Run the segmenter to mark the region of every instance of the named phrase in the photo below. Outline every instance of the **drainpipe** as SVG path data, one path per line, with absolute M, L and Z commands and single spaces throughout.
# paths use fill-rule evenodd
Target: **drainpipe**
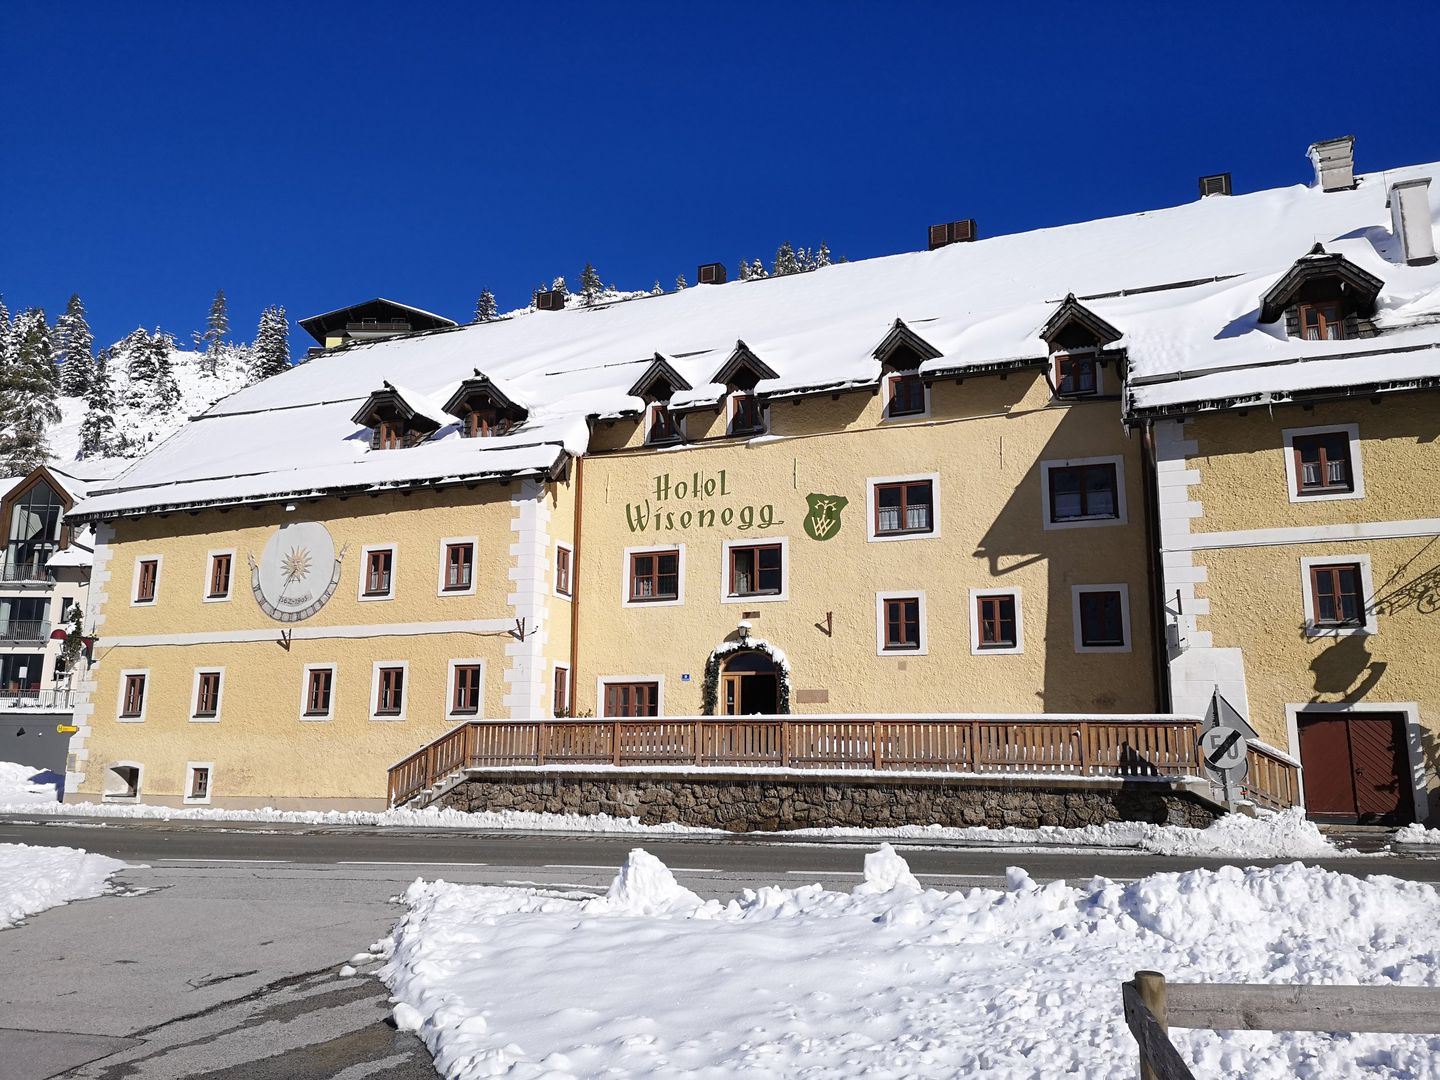
M 575 467 L 575 485 L 573 511 L 571 572 L 571 620 L 570 667 L 567 691 L 569 715 L 573 717 L 576 711 L 576 690 L 578 675 L 578 651 L 580 608 L 581 602 L 580 575 L 583 487 L 583 464 L 585 459 L 583 455 L 576 455 L 574 459 Z
M 1148 576 L 1150 585 L 1152 635 L 1155 653 L 1154 686 L 1157 707 L 1163 712 L 1173 711 L 1169 671 L 1168 640 L 1166 631 L 1165 586 L 1163 575 L 1163 559 L 1159 545 L 1159 513 L 1157 459 L 1152 420 L 1144 423 L 1142 439 L 1146 466 L 1142 469 L 1145 507 L 1145 538 Z

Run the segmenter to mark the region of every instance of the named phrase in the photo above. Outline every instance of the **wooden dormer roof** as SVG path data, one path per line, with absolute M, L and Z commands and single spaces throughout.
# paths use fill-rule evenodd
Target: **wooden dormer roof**
M 1383 281 L 1364 270 L 1340 254 L 1325 252 L 1322 244 L 1316 243 L 1309 253 L 1301 258 L 1262 295 L 1259 322 L 1275 323 L 1308 285 L 1329 280 L 1337 283 L 1349 312 L 1364 317 L 1372 316 Z
M 473 375 L 463 380 L 446 401 L 443 407 L 446 413 L 462 419 L 475 408 L 473 403 L 476 398 L 483 398 L 493 407 L 511 416 L 518 423 L 529 417 L 528 409 L 499 386 L 496 381 L 477 369 L 473 369 Z
M 384 381 L 381 389 L 371 393 L 351 420 L 358 425 L 372 428 L 380 420 L 404 422 L 412 430 L 430 434 L 450 423 L 449 417 L 425 396 Z
M 727 360 L 712 378 L 711 382 L 731 386 L 739 373 L 747 370 L 753 375 L 756 382 L 766 379 L 776 379 L 780 377 L 775 371 L 761 360 L 746 344 L 743 340 L 737 340 L 736 347 Z
M 909 327 L 902 319 L 897 317 L 893 325 L 873 352 L 873 356 L 883 364 L 889 363 L 892 357 L 901 349 L 905 349 L 916 355 L 921 363 L 942 356 L 941 352 Z
M 652 398 L 651 390 L 656 382 L 663 379 L 673 391 L 692 389 L 691 385 L 669 362 L 663 355 L 657 352 L 653 360 L 641 376 L 628 391 L 630 395 L 643 398 L 648 401 Z
M 1037 335 L 1052 349 L 1067 343 L 1060 340 L 1067 330 L 1077 328 L 1095 339 L 1097 346 L 1104 347 L 1121 338 L 1122 332 L 1079 302 L 1074 294 L 1069 293 L 1046 322 L 1037 330 Z

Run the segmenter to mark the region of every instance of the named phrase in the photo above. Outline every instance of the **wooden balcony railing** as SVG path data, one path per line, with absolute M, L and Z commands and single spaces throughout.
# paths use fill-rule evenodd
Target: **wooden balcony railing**
M 468 769 L 546 765 L 750 767 L 819 770 L 863 770 L 977 774 L 1017 774 L 1128 779 L 1173 779 L 1203 775 L 1197 742 L 1203 722 L 1182 717 L 1115 717 L 832 716 L 824 717 L 715 717 L 522 721 L 472 721 L 454 729 L 389 769 L 389 803 L 398 805 Z M 1247 788 L 1256 803 L 1270 808 L 1297 802 L 1296 767 L 1279 755 L 1254 751 Z

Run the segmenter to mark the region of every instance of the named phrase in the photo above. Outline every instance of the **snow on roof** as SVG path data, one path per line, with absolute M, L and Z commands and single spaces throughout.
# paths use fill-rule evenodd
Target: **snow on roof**
M 695 389 L 676 394 L 674 404 L 692 406 L 719 398 L 711 382 L 742 340 L 777 376 L 758 385 L 764 395 L 876 382 L 882 368 L 872 352 L 898 318 L 942 355 L 921 367 L 930 372 L 1043 361 L 1049 350 L 1038 334 L 1068 293 L 1123 335 L 1112 347 L 1127 349 L 1133 408 L 1212 400 L 1259 386 L 1274 392 L 1375 382 L 1378 353 L 1400 345 L 1440 343 L 1440 264 L 1415 268 L 1402 262 L 1386 205 L 1390 183 L 1440 173 L 1440 165 L 1423 165 L 1362 176 L 1354 190 L 1327 192 L 1306 185 L 1203 199 L 1181 206 L 828 267 L 811 273 L 721 285 L 373 341 L 319 356 L 222 400 L 76 509 L 80 516 L 134 511 L 184 502 L 280 498 L 307 491 L 544 471 L 559 454 L 586 450 L 589 417 L 634 414 L 644 403 L 628 392 L 660 352 Z M 466 440 L 452 427 L 413 449 L 371 451 L 349 419 L 372 390 L 399 375 L 420 394 L 439 397 L 477 369 L 529 406 L 529 418 L 506 436 Z M 1384 332 L 1373 340 L 1314 342 L 1288 339 L 1283 325 L 1259 323 L 1261 297 L 1318 242 L 1384 281 L 1373 321 Z M 1427 348 L 1379 362 L 1386 375 L 1440 376 L 1440 348 Z

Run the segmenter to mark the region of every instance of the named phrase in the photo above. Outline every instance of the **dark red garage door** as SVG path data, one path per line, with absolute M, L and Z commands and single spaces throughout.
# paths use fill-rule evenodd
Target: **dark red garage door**
M 1413 821 L 1413 801 L 1408 776 L 1404 714 L 1363 711 L 1359 713 L 1301 713 L 1298 722 L 1307 814 L 1316 820 L 1335 823 L 1399 825 Z

